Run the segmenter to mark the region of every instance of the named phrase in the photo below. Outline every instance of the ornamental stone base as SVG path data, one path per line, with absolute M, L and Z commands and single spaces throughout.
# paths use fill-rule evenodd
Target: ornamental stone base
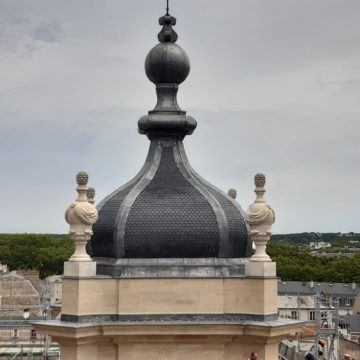
M 246 276 L 267 277 L 272 277 L 276 276 L 276 263 L 274 262 L 254 262 L 250 261 L 245 264 L 245 274 Z
M 118 277 L 102 276 L 85 277 L 73 276 L 64 276 L 63 281 L 62 315 L 60 320 L 41 321 L 33 324 L 37 331 L 52 336 L 52 340 L 60 343 L 62 359 L 71 360 L 226 360 L 248 359 L 252 351 L 257 351 L 260 360 L 273 360 L 278 358 L 278 345 L 281 340 L 293 337 L 303 323 L 296 320 L 279 318 L 277 304 L 277 277 L 248 276 L 242 273 L 222 275 L 212 271 L 199 268 L 184 270 L 184 275 L 180 276 L 178 270 L 155 273 L 153 265 L 147 270 L 147 259 L 130 259 L 127 267 L 143 265 L 143 273 L 138 268 L 122 272 Z M 257 267 L 264 265 L 266 270 L 275 263 L 262 264 L 256 263 Z M 80 266 L 85 263 L 75 263 Z M 176 264 L 181 260 L 175 259 Z
M 96 262 L 92 261 L 83 262 L 85 261 L 79 262 L 69 261 L 64 263 L 64 276 L 83 277 L 91 277 L 96 275 Z

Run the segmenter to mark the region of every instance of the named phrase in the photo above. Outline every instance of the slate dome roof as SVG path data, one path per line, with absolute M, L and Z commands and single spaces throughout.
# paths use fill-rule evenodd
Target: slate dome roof
M 150 141 L 150 146 L 147 158 L 143 167 L 131 181 L 116 190 L 100 202 L 98 206 L 99 219 L 93 228 L 94 234 L 91 241 L 91 252 L 98 264 L 98 272 L 111 274 L 118 258 L 178 258 L 245 257 L 249 248 L 247 224 L 244 219 L 244 213 L 234 197 L 226 194 L 200 177 L 192 168 L 187 159 L 182 140 L 186 135 L 190 135 L 196 127 L 196 121 L 178 106 L 176 97 L 179 84 L 185 80 L 190 70 L 190 62 L 184 50 L 174 43 L 178 37 L 172 27 L 176 22 L 175 18 L 167 14 L 158 21 L 164 27 L 158 36 L 160 43 L 150 50 L 145 63 L 146 74 L 151 81 L 155 83 L 158 101 L 155 108 L 139 120 L 138 125 L 140 134 L 146 134 Z

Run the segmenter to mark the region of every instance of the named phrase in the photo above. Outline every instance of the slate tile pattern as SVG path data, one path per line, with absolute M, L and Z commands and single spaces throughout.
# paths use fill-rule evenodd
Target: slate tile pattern
M 216 218 L 212 208 L 205 198 L 185 179 L 177 167 L 171 147 L 163 147 L 161 161 L 155 176 L 148 186 L 139 195 L 131 208 L 125 228 L 125 255 L 130 258 L 145 257 L 212 257 L 217 256 L 219 248 L 219 231 Z

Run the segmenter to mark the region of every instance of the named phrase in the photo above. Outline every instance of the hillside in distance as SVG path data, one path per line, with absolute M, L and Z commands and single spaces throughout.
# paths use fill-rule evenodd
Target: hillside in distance
M 350 233 L 326 233 L 306 232 L 301 233 L 285 234 L 275 234 L 271 236 L 271 241 L 274 243 L 285 243 L 291 245 L 308 245 L 312 242 L 329 242 L 332 246 L 341 247 L 345 247 L 345 246 L 357 248 L 360 247 L 360 233 L 348 232 Z

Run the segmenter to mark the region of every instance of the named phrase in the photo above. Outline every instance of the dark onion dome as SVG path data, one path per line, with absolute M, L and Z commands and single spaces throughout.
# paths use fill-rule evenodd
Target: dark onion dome
M 101 201 L 98 206 L 99 218 L 93 229 L 94 233 L 91 242 L 92 257 L 98 262 L 98 273 L 116 275 L 116 260 L 123 258 L 202 258 L 223 257 L 228 258 L 245 257 L 249 249 L 248 232 L 242 209 L 233 197 L 226 194 L 204 180 L 193 170 L 187 159 L 182 141 L 185 136 L 192 133 L 196 127 L 196 121 L 179 108 L 176 97 L 179 84 L 185 80 L 190 70 L 190 61 L 184 50 L 174 43 L 178 37 L 172 27 L 176 22 L 175 18 L 167 14 L 158 21 L 164 26 L 158 37 L 160 43 L 150 50 L 145 63 L 146 74 L 151 81 L 155 83 L 158 101 L 155 108 L 138 121 L 139 133 L 147 135 L 151 142 L 149 152 L 145 164 L 136 177 Z

